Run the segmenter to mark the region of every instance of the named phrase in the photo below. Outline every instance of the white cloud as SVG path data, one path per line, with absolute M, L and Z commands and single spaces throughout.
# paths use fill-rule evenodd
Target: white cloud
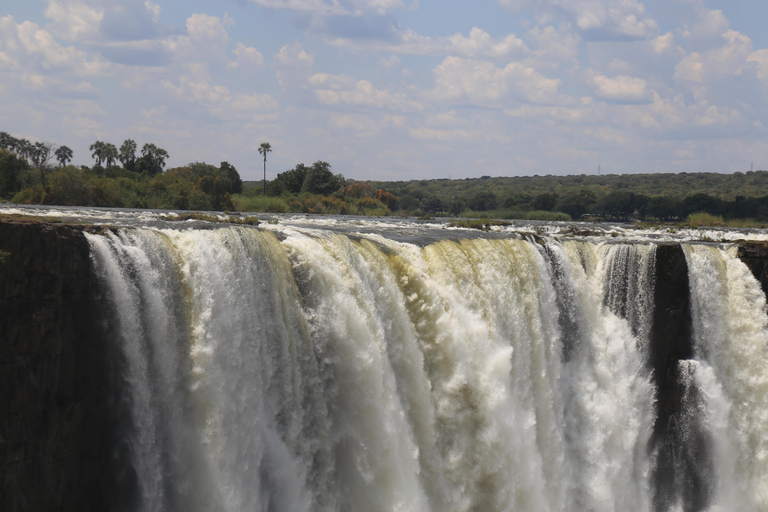
M 719 38 L 728 30 L 730 25 L 728 20 L 720 10 L 710 10 L 701 4 L 692 10 L 692 17 L 693 21 L 684 23 L 681 30 L 681 37 L 685 40 L 687 48 L 704 49 L 710 46 L 719 44 Z
M 721 46 L 713 48 L 703 52 L 694 52 L 684 57 L 677 66 L 674 77 L 699 82 L 704 81 L 707 77 L 712 78 L 724 75 L 740 75 L 753 52 L 751 39 L 747 36 L 736 31 L 728 30 L 721 37 Z
M 592 80 L 595 87 L 595 95 L 604 100 L 619 103 L 643 103 L 652 101 L 652 93 L 648 90 L 646 81 L 640 78 L 623 75 L 611 78 L 601 75 L 596 75 Z
M 328 39 L 328 44 L 351 51 L 363 51 L 387 53 L 432 56 L 458 56 L 470 58 L 498 60 L 525 56 L 530 53 L 523 40 L 511 33 L 500 39 L 493 38 L 488 32 L 474 26 L 470 31 L 468 36 L 458 33 L 448 37 L 440 37 L 434 38 L 421 35 L 410 29 L 402 32 L 398 32 L 392 40 L 371 39 L 363 40 L 344 38 Z
M 538 62 L 555 66 L 559 64 L 575 60 L 578 54 L 578 46 L 581 39 L 570 30 L 568 26 L 561 27 L 559 31 L 552 26 L 548 26 L 544 28 L 535 27 L 528 32 L 529 37 L 536 45 L 533 55 Z
M 761 80 L 768 81 L 768 49 L 761 49 L 750 54 L 747 58 L 747 62 L 754 63 L 757 68 L 757 75 Z
M 231 51 L 236 56 L 236 60 L 230 63 L 230 67 L 236 68 L 242 66 L 262 66 L 264 63 L 263 55 L 254 47 L 248 47 L 239 41 L 236 48 Z
M 557 101 L 558 89 L 561 83 L 559 79 L 549 79 L 539 73 L 533 68 L 514 61 L 501 69 L 491 62 L 487 62 L 464 59 L 457 57 L 448 57 L 434 70 L 435 78 L 435 88 L 429 93 L 430 97 L 439 101 L 467 101 L 473 104 L 489 106 L 501 106 L 512 100 L 539 103 Z
M 318 13 L 326 15 L 359 15 L 361 11 L 374 11 L 382 14 L 387 11 L 404 7 L 406 5 L 400 0 L 249 0 L 253 3 L 263 7 L 274 9 L 282 9 L 300 12 L 307 12 Z
M 540 23 L 548 23 L 552 12 L 562 12 L 588 40 L 637 39 L 646 39 L 655 35 L 658 31 L 658 26 L 655 20 L 646 14 L 644 4 L 637 0 L 623 0 L 618 2 L 614 0 L 553 0 L 549 2 L 542 2 L 535 0 L 499 0 L 500 4 L 514 10 L 527 10 L 531 12 L 548 14 L 540 19 Z
M 411 129 L 408 130 L 411 137 L 417 140 L 448 142 L 457 141 L 465 141 L 479 138 L 481 133 L 463 129 L 454 129 L 442 130 L 424 127 L 419 128 Z
M 538 123 L 575 125 L 592 124 L 604 121 L 604 116 L 592 103 L 591 98 L 584 98 L 581 105 L 572 107 L 568 106 L 553 106 L 523 105 L 515 109 L 508 109 L 503 112 L 509 116 L 515 118 L 519 118 Z
M 104 16 L 104 9 L 96 2 L 65 0 L 48 0 L 48 7 L 43 14 L 52 21 L 47 28 L 50 32 L 67 41 L 86 40 L 95 38 L 98 33 L 98 28 Z
M 283 46 L 275 58 L 275 63 L 277 67 L 276 75 L 279 83 L 284 91 L 300 92 L 302 89 L 306 89 L 306 83 L 310 75 L 312 67 L 314 63 L 314 57 L 305 51 L 300 43 L 297 42 L 290 45 Z
M 485 31 L 474 26 L 470 31 L 468 38 L 459 33 L 449 37 L 448 40 L 457 54 L 475 58 L 480 57 L 499 58 L 503 58 L 518 52 L 528 52 L 524 42 L 513 34 L 509 34 L 503 40 L 495 40 Z
M 402 63 L 400 59 L 397 55 L 393 54 L 388 57 L 380 60 L 379 63 L 382 66 L 386 68 L 398 66 Z
M 667 33 L 659 36 L 651 40 L 651 44 L 654 50 L 658 55 L 672 48 L 674 43 L 674 36 L 672 32 Z
M 57 37 L 70 42 L 84 42 L 96 45 L 110 43 L 114 45 L 121 42 L 151 40 L 159 37 L 167 30 L 159 24 L 160 6 L 148 0 L 46 0 L 49 5 L 43 14 L 51 21 L 46 28 Z
M 8 71 L 34 71 L 45 74 L 57 73 L 65 75 L 73 75 L 84 76 L 102 74 L 106 69 L 106 65 L 98 60 L 90 59 L 86 53 L 72 46 L 66 47 L 60 45 L 48 31 L 41 29 L 38 25 L 28 21 L 17 24 L 11 15 L 0 18 L 0 64 Z
M 390 128 L 399 129 L 406 125 L 407 120 L 404 116 L 398 115 L 385 115 L 376 117 L 365 114 L 348 113 L 340 114 L 331 114 L 328 124 L 330 130 L 348 132 L 353 136 L 359 138 L 368 138 L 379 134 L 384 130 Z
M 324 74 L 316 74 L 309 78 L 309 84 L 317 89 L 313 93 L 320 103 L 327 106 L 337 106 L 341 105 L 359 107 L 370 107 L 378 109 L 401 111 L 419 111 L 424 108 L 418 103 L 407 98 L 405 94 L 387 90 L 379 90 L 366 80 L 354 81 L 350 76 L 335 76 Z
M 223 85 L 215 85 L 211 83 L 209 77 L 206 81 L 187 77 L 180 77 L 177 84 L 166 80 L 161 81 L 162 86 L 177 99 L 187 103 L 193 103 L 198 107 L 206 110 L 213 116 L 226 120 L 247 118 L 255 114 L 276 109 L 279 105 L 270 95 L 255 93 L 251 94 L 235 93 L 231 92 L 229 88 Z
M 673 133 L 694 128 L 714 128 L 723 131 L 742 123 L 742 116 L 738 111 L 729 107 L 713 105 L 704 99 L 691 103 L 686 102 L 683 96 L 678 96 L 671 98 L 663 98 L 654 92 L 653 102 L 647 106 L 631 105 L 622 107 L 615 115 L 630 125 L 646 130 L 668 133 Z

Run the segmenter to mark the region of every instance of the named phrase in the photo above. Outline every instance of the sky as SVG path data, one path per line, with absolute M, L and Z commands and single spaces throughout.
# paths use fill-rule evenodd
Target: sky
M 267 160 L 267 179 L 300 163 L 329 162 L 333 171 L 351 179 L 394 180 L 512 176 L 670 172 L 729 172 L 768 169 L 768 3 L 763 0 L 485 0 L 187 0 L 1 0 L 0 5 L 0 129 L 16 137 L 70 146 L 77 165 L 94 165 L 88 148 L 96 139 L 119 145 L 129 137 L 141 145 L 150 141 L 169 152 L 168 168 L 198 161 L 216 164 L 228 160 L 246 180 L 261 179 L 264 165 L 257 148 L 264 141 L 273 146 Z

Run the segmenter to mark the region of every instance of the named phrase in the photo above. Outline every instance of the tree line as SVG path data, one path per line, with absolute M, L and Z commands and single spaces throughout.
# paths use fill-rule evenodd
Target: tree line
M 70 166 L 74 154 L 69 147 L 45 142 L 30 142 L 0 131 L 0 199 L 24 203 L 151 208 L 357 214 L 391 214 L 426 216 L 453 216 L 505 218 L 644 220 L 678 221 L 694 213 L 703 212 L 729 219 L 752 219 L 768 222 L 768 171 L 729 174 L 699 173 L 574 176 L 492 177 L 457 180 L 441 179 L 391 182 L 355 181 L 334 173 L 329 162 L 319 160 L 309 165 L 300 163 L 267 181 L 267 154 L 273 150 L 269 143 L 262 143 L 257 150 L 263 161 L 264 180 L 243 183 L 235 167 L 225 161 L 216 166 L 202 162 L 194 162 L 165 171 L 168 152 L 152 143 L 146 143 L 140 148 L 133 139 L 127 139 L 118 147 L 110 142 L 96 141 L 89 148 L 94 166 Z M 50 164 L 55 157 L 59 167 Z
M 242 181 L 236 168 L 227 162 L 223 162 L 218 166 L 197 162 L 165 171 L 168 152 L 153 143 L 145 143 L 140 149 L 133 139 L 126 139 L 119 148 L 110 142 L 96 141 L 89 148 L 95 164 L 91 167 L 69 165 L 73 157 L 73 151 L 65 145 L 59 146 L 49 142 L 31 143 L 25 139 L 16 138 L 5 132 L 0 132 L 0 197 L 18 203 L 172 209 L 235 210 L 232 196 L 242 192 Z M 53 155 L 59 163 L 58 167 L 51 166 L 50 162 Z

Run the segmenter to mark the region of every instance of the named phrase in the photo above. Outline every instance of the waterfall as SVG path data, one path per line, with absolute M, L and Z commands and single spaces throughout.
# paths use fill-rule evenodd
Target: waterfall
M 652 476 L 658 457 L 652 446 L 658 392 L 648 360 L 655 282 L 655 245 L 488 238 L 436 241 L 423 247 L 373 234 L 352 236 L 321 230 L 288 229 L 279 234 L 244 226 L 214 229 L 123 228 L 87 236 L 110 313 L 103 322 L 123 366 L 119 408 L 129 449 L 138 510 L 145 511 L 649 511 L 655 508 Z M 756 282 L 731 252 L 700 246 L 685 247 L 691 274 L 691 295 L 697 360 L 679 362 L 686 380 L 685 411 L 675 419 L 682 432 L 702 432 L 696 439 L 712 448 L 712 511 L 740 499 L 741 510 L 765 510 L 768 472 L 763 428 L 768 410 L 765 395 L 766 302 Z M 681 490 L 670 505 L 670 510 L 687 504 Z
M 723 248 L 707 245 L 685 245 L 685 251 L 690 271 L 693 326 L 697 362 L 695 380 L 701 399 L 702 421 L 711 439 L 715 473 L 712 484 L 712 510 L 768 511 L 768 438 L 765 433 L 768 416 L 768 322 L 765 296 L 746 266 L 736 256 L 736 247 Z

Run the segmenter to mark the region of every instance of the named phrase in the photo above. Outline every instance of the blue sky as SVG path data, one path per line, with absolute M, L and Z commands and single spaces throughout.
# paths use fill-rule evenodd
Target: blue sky
M 32 140 L 45 140 L 73 148 L 76 164 L 93 164 L 87 147 L 97 139 L 120 145 L 125 138 L 154 143 L 170 152 L 169 167 L 196 161 L 233 163 L 245 179 L 260 179 L 263 165 L 256 148 L 269 141 L 268 178 L 301 162 L 328 161 L 335 171 L 351 178 L 389 180 L 552 174 L 611 173 L 660 172 L 733 172 L 768 168 L 768 32 L 768 1 L 744 0 L 480 0 L 473 2 L 410 0 L 202 0 L 4 0 L 0 10 L 0 130 Z

